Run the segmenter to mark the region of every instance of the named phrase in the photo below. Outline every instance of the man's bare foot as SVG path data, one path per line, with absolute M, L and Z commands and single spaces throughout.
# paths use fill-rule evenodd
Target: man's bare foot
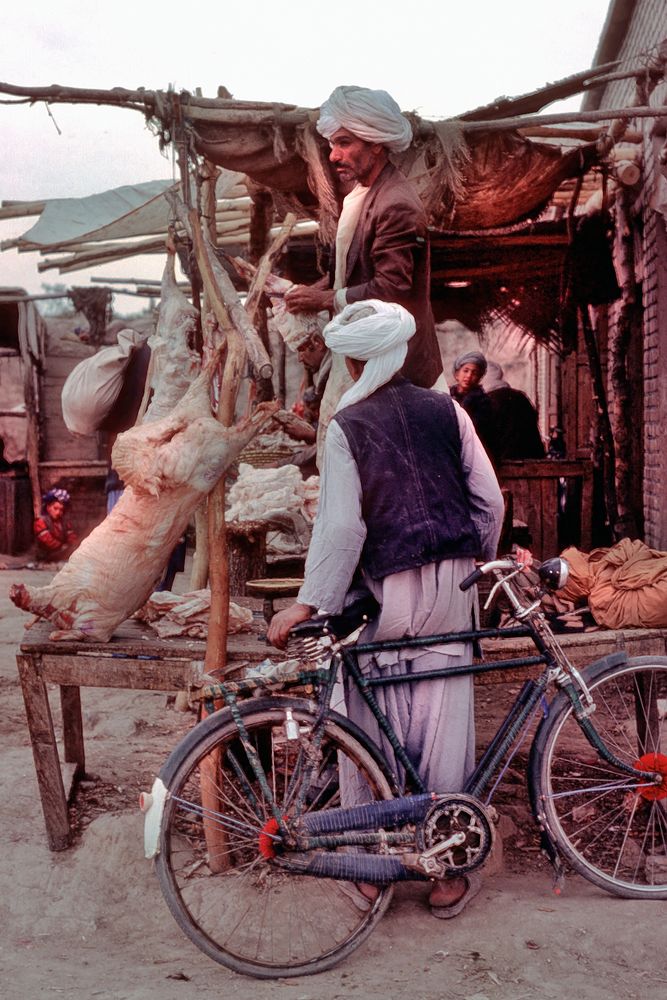
M 371 902 L 375 901 L 379 893 L 379 887 L 373 884 L 362 882 L 356 883 L 356 887 L 363 896 Z
M 444 907 L 452 906 L 462 898 L 468 889 L 468 884 L 465 878 L 455 877 L 437 881 L 429 896 L 429 906 Z

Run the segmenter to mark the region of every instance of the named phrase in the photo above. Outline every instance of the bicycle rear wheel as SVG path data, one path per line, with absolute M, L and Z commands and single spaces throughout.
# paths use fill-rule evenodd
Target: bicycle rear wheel
M 373 904 L 365 900 L 352 883 L 294 875 L 271 862 L 275 824 L 229 712 L 223 710 L 198 725 L 169 758 L 161 774 L 169 792 L 162 825 L 156 869 L 168 906 L 183 931 L 211 958 L 241 973 L 263 978 L 298 976 L 325 971 L 355 949 L 368 935 L 389 905 L 392 887 L 382 888 Z M 293 699 L 268 699 L 240 705 L 250 744 L 261 760 L 273 797 L 286 817 L 293 808 L 305 762 L 314 758 L 309 736 L 314 720 L 307 703 Z M 356 738 L 355 727 L 341 718 L 326 721 L 320 752 L 315 752 L 315 770 L 302 813 L 340 806 L 339 770 L 343 767 L 353 769 L 367 783 L 372 799 L 393 798 L 390 783 L 372 752 Z M 287 741 L 285 727 L 287 707 L 300 728 L 300 739 Z
M 553 702 L 549 716 L 536 737 L 531 768 L 537 804 L 560 851 L 580 874 L 610 893 L 628 898 L 667 898 L 667 657 L 637 657 L 612 666 L 602 663 L 584 674 L 597 707 L 590 720 L 606 745 L 618 759 L 642 770 L 664 774 L 661 786 L 643 784 L 604 761 L 586 739 L 574 717 L 570 700 L 561 692 Z

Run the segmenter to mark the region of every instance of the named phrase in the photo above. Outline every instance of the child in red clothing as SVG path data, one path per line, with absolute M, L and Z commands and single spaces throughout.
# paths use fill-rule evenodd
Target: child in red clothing
M 34 520 L 34 533 L 36 541 L 36 553 L 39 561 L 63 561 L 67 559 L 75 548 L 78 537 L 64 517 L 65 510 L 70 501 L 70 495 L 66 490 L 57 488 L 48 491 L 42 498 L 42 515 Z

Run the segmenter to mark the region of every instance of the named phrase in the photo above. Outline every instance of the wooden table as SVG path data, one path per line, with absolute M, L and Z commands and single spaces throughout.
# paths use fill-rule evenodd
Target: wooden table
M 180 639 L 159 640 L 149 627 L 127 620 L 107 643 L 53 642 L 48 638 L 54 626 L 47 622 L 40 622 L 28 631 L 19 648 L 17 659 L 49 847 L 55 852 L 69 847 L 71 834 L 68 813 L 68 800 L 77 780 L 85 775 L 85 748 L 80 693 L 80 687 L 107 687 L 171 692 L 199 687 L 211 680 L 204 673 L 205 644 L 202 640 Z M 271 651 L 257 634 L 231 635 L 228 642 L 229 666 L 260 662 Z M 60 761 L 48 695 L 48 684 L 59 684 L 63 726 L 64 764 Z

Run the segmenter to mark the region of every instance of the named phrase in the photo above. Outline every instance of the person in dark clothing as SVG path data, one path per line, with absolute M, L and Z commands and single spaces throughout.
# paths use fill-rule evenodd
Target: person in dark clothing
M 487 371 L 487 361 L 480 351 L 469 351 L 457 357 L 453 365 L 454 383 L 450 387 L 450 394 L 467 412 L 486 451 L 493 463 L 497 465 L 497 432 L 494 423 L 494 415 L 487 394 L 480 384 Z
M 58 562 L 65 561 L 75 549 L 78 537 L 65 517 L 65 511 L 70 502 L 70 495 L 66 489 L 55 488 L 50 490 L 43 496 L 41 516 L 34 520 L 34 533 L 36 545 L 36 554 L 39 561 L 46 562 Z
M 494 362 L 489 362 L 485 382 L 486 395 L 491 408 L 495 437 L 495 449 L 494 460 L 496 464 L 509 460 L 534 459 L 546 458 L 545 446 L 539 430 L 537 411 L 526 394 L 510 386 L 505 379 L 502 367 Z

